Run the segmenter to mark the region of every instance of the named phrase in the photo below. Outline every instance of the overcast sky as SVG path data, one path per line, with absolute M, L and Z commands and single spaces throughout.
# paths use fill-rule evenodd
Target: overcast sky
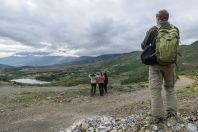
M 161 9 L 167 9 L 170 14 L 170 22 L 179 27 L 181 36 L 181 44 L 189 44 L 198 39 L 198 7 L 197 9 L 198 1 L 196 0 L 128 0 L 0 0 L 0 57 L 12 55 L 18 52 L 48 52 L 54 55 L 70 55 L 74 56 L 91 55 L 98 55 L 105 54 L 130 52 L 136 50 L 140 50 L 140 44 L 144 37 L 147 30 L 152 26 L 156 24 L 155 17 L 156 12 Z

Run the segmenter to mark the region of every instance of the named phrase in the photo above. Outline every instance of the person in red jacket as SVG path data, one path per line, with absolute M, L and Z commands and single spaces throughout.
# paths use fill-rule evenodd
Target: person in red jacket
M 104 76 L 102 72 L 101 72 L 98 77 L 98 82 L 100 94 L 100 96 L 103 96 L 104 84 L 105 77 Z

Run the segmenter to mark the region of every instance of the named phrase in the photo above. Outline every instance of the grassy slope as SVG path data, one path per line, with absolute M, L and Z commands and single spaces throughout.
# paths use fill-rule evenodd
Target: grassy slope
M 17 70 L 16 72 L 25 75 L 30 75 L 39 74 L 43 76 L 52 76 L 52 81 L 57 85 L 64 85 L 69 86 L 67 85 L 76 84 L 74 85 L 85 83 L 89 83 L 89 79 L 87 77 L 88 73 L 103 71 L 108 71 L 109 75 L 114 82 L 118 81 L 123 83 L 121 84 L 127 84 L 147 80 L 148 74 L 148 67 L 142 64 L 139 56 L 140 56 L 141 52 L 132 52 L 132 53 L 117 57 L 110 60 L 100 62 L 91 64 L 75 65 L 71 66 L 67 66 L 57 67 L 53 69 L 54 70 L 50 69 L 43 71 L 41 67 L 41 69 L 21 70 Z M 3 99 L 0 102 L 2 104 L 7 104 L 10 108 L 7 109 L 16 109 L 13 107 L 11 107 L 14 103 L 18 105 L 15 107 L 24 107 L 34 104 L 42 102 L 69 102 L 71 98 L 74 98 L 80 95 L 88 96 L 90 93 L 90 87 L 87 85 L 82 85 L 81 89 L 74 89 L 64 92 L 57 92 L 35 93 L 24 93 L 11 100 Z M 182 72 L 196 80 L 192 87 L 188 87 L 184 89 L 177 91 L 178 96 L 181 97 L 189 96 L 193 96 L 193 97 L 198 95 L 198 61 L 197 59 L 198 43 L 193 43 L 195 44 L 185 46 L 181 46 L 180 49 L 182 56 L 179 60 L 179 65 L 180 67 L 179 72 Z M 114 86 L 112 91 L 111 87 L 109 87 L 110 92 L 116 92 L 116 90 L 119 92 L 127 92 L 133 90 L 133 87 L 117 86 L 119 87 Z M 12 73 L 15 73 L 13 70 Z M 137 86 L 140 87 L 142 86 Z
M 107 60 L 99 61 L 95 63 L 82 64 L 74 65 L 69 65 L 61 66 L 32 68 L 27 68 L 12 70 L 6 73 L 9 74 L 9 77 L 19 78 L 24 76 L 28 76 L 35 77 L 41 80 L 53 81 L 52 85 L 63 85 L 68 86 L 81 84 L 85 84 L 89 83 L 89 79 L 88 79 L 87 75 L 94 72 L 107 71 L 113 82 L 117 82 L 123 84 L 127 84 L 137 82 L 146 81 L 148 77 L 148 66 L 146 66 L 141 63 L 140 56 L 141 52 L 140 51 L 136 51 L 128 54 L 123 54 L 125 55 L 115 57 Z M 180 46 L 180 51 L 183 57 L 179 57 L 179 61 L 178 63 L 179 69 L 179 73 L 181 73 L 185 74 L 191 72 L 195 72 L 195 74 L 197 69 L 198 71 L 198 60 L 197 56 L 198 46 L 198 42 L 196 42 L 191 45 L 184 45 Z
M 118 79 L 122 81 L 121 82 L 122 84 L 126 84 L 131 82 L 135 82 L 144 81 L 147 79 L 148 68 L 147 67 L 149 66 L 146 66 L 141 63 L 140 56 L 141 52 L 136 51 L 129 54 L 114 58 L 114 59 L 106 61 L 102 63 L 100 69 L 102 69 L 109 72 L 113 77 L 114 75 L 114 79 Z
M 189 71 L 198 69 L 198 51 L 197 53 L 198 49 L 198 41 L 194 42 L 193 44 L 189 45 L 184 45 L 180 46 L 180 49 L 179 49 L 182 55 L 182 57 L 179 57 L 179 71 Z

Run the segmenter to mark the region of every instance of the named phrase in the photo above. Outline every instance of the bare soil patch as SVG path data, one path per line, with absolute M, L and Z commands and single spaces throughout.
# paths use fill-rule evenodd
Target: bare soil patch
M 123 116 L 131 114 L 135 112 L 147 112 L 150 108 L 149 101 L 150 97 L 149 88 L 133 92 L 110 94 L 103 97 L 97 96 L 99 95 L 93 96 L 86 96 L 82 97 L 74 98 L 68 101 L 60 103 L 55 103 L 43 102 L 38 105 L 36 104 L 30 107 L 23 108 L 12 111 L 2 111 L 0 114 L 0 131 L 4 132 L 19 132 L 17 131 L 24 132 L 40 132 L 57 131 L 62 128 L 66 128 L 72 124 L 73 122 L 78 120 L 84 117 L 97 115 L 104 114 L 115 116 Z M 44 92 L 52 90 L 64 91 L 71 88 L 62 87 L 50 88 L 34 88 L 15 88 L 8 85 L 4 85 L 0 87 L 0 98 L 3 98 L 7 96 L 13 96 L 13 94 L 24 92 Z M 178 88 L 183 88 L 192 85 L 194 80 L 183 76 L 177 81 L 176 86 Z M 187 108 L 190 109 L 196 109 L 193 104 L 192 99 L 190 100 L 188 99 L 189 103 L 184 102 L 185 98 L 184 97 L 180 99 L 181 101 L 179 110 L 187 112 Z

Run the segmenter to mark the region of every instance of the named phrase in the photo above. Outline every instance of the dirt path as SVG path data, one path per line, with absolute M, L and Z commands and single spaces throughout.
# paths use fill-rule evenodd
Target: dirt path
M 192 85 L 194 82 L 194 80 L 189 78 L 185 76 L 181 76 L 180 75 L 179 80 L 178 79 L 175 85 L 176 88 L 182 88 Z
M 98 96 L 92 97 L 82 97 L 74 99 L 70 102 L 64 103 L 58 103 L 42 104 L 42 105 L 25 108 L 18 110 L 7 112 L 0 113 L 0 131 L 12 132 L 19 131 L 38 132 L 57 131 L 61 128 L 65 128 L 72 124 L 75 121 L 88 116 L 93 116 L 102 112 L 109 111 L 137 102 L 148 100 L 150 97 L 149 89 L 145 89 L 131 93 L 113 94 L 106 96 L 102 98 Z M 188 78 L 182 75 L 178 81 L 177 80 L 176 87 L 179 88 L 185 87 L 193 84 L 193 80 Z M 64 90 L 68 88 L 60 88 L 57 88 L 60 90 Z M 9 95 L 14 92 L 8 92 Z M 20 92 L 24 92 L 22 88 Z M 47 87 L 46 90 L 50 90 Z M 28 88 L 29 92 L 30 88 Z M 27 89 L 23 89 L 26 91 Z M 38 90 L 33 89 L 36 91 Z

